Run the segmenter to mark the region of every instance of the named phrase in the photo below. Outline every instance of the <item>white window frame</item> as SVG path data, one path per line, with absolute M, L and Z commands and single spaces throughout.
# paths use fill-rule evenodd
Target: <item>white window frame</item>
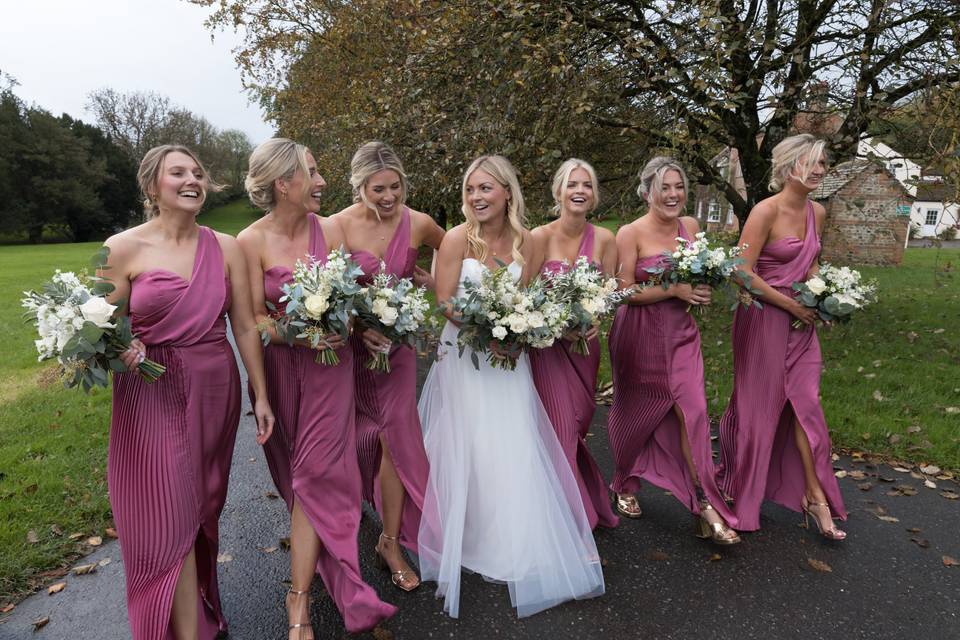
M 708 223 L 720 223 L 720 204 L 715 201 L 710 201 L 708 205 L 707 220 Z
M 940 217 L 940 209 L 925 209 L 925 219 L 924 226 L 935 226 L 939 223 Z M 930 222 L 931 215 L 933 215 L 933 222 Z

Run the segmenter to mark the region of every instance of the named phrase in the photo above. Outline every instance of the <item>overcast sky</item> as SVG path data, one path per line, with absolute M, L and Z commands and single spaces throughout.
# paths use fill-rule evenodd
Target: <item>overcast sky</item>
M 220 129 L 235 128 L 246 132 L 255 145 L 272 136 L 272 128 L 264 123 L 259 106 L 249 104 L 230 50 L 241 40 L 234 32 L 217 32 L 213 41 L 203 23 L 210 10 L 179 0 L 0 0 L 0 71 L 9 74 L 21 84 L 13 90 L 22 99 L 59 115 L 64 112 L 92 123 L 93 117 L 84 108 L 89 91 L 108 86 L 119 91 L 152 91 L 168 96 L 172 102 L 204 117 Z

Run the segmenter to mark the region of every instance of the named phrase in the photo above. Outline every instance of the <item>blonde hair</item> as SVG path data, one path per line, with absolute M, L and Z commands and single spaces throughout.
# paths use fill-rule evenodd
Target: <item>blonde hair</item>
M 304 146 L 286 138 L 272 138 L 260 144 L 249 157 L 249 166 L 244 185 L 252 204 L 265 211 L 273 209 L 278 202 L 274 184 L 277 179 L 291 180 L 299 168 L 305 177 L 310 176 L 307 164 L 307 155 L 310 151 Z M 311 189 L 310 180 L 305 180 L 301 201 Z
M 516 171 L 510 162 L 505 157 L 497 155 L 486 155 L 473 160 L 464 175 L 462 187 L 462 211 L 466 220 L 466 233 L 468 248 L 480 262 L 485 262 L 488 255 L 488 247 L 480 234 L 481 223 L 477 220 L 468 201 L 467 183 L 471 175 L 479 169 L 491 175 L 508 193 L 509 197 L 507 207 L 507 221 L 513 235 L 512 259 L 521 266 L 525 263 L 520 250 L 523 244 L 523 232 L 525 228 L 525 206 Z
M 784 139 L 773 148 L 771 162 L 771 178 L 768 184 L 769 189 L 774 192 L 782 190 L 795 169 L 799 169 L 798 177 L 805 183 L 821 156 L 825 154 L 825 141 L 817 138 L 810 134 L 798 134 Z
M 637 192 L 641 199 L 646 199 L 651 193 L 658 192 L 662 187 L 663 180 L 666 173 L 671 170 L 677 171 L 681 177 L 683 182 L 685 192 L 689 191 L 689 183 L 688 178 L 683 168 L 677 161 L 670 157 L 664 156 L 656 156 L 649 161 L 644 167 L 639 176 L 640 182 L 637 189 Z
M 151 148 L 144 156 L 139 166 L 137 177 L 138 184 L 143 198 L 144 213 L 151 216 L 157 216 L 160 211 L 159 204 L 153 200 L 158 196 L 153 192 L 157 188 L 165 158 L 171 153 L 178 152 L 189 156 L 200 168 L 203 175 L 201 182 L 201 199 L 205 200 L 207 191 L 219 192 L 223 186 L 211 180 L 206 170 L 194 152 L 184 146 L 168 144 Z
M 375 174 L 385 170 L 392 170 L 398 174 L 401 184 L 401 194 L 398 209 L 404 205 L 408 190 L 408 180 L 400 160 L 395 151 L 386 143 L 379 141 L 372 141 L 364 144 L 358 148 L 351 161 L 351 171 L 350 182 L 353 192 L 354 202 L 361 202 L 376 213 L 376 208 L 367 201 L 365 190 L 366 183 Z
M 570 158 L 563 162 L 554 175 L 552 183 L 552 193 L 555 203 L 552 209 L 558 215 L 561 211 L 561 205 L 563 198 L 565 186 L 569 180 L 572 172 L 577 169 L 582 169 L 586 171 L 592 184 L 593 196 L 593 200 L 590 211 L 594 211 L 597 207 L 599 203 L 600 197 L 599 185 L 597 175 L 593 167 L 585 161 L 577 158 Z

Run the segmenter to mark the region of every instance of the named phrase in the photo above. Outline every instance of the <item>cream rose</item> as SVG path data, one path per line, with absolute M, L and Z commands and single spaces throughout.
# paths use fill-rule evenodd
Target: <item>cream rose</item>
M 494 338 L 501 340 L 507 337 L 507 329 L 502 326 L 497 326 L 492 329 L 492 334 Z
M 826 289 L 826 284 L 820 277 L 814 276 L 806 282 L 807 287 L 813 294 L 818 296 L 823 293 Z
M 314 319 L 321 320 L 323 315 L 329 307 L 328 301 L 326 297 L 319 295 L 308 295 L 304 301 L 304 307 L 306 310 L 308 316 Z
M 111 322 L 113 318 L 113 314 L 117 307 L 106 302 L 105 298 L 99 297 L 92 297 L 78 307 L 84 319 L 93 323 L 100 328 L 111 328 L 115 325 Z

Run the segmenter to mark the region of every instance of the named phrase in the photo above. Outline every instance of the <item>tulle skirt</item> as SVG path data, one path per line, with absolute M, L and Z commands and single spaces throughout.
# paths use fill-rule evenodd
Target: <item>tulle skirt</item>
M 457 329 L 448 323 L 443 332 L 438 358 L 428 374 L 418 406 L 430 471 L 419 535 L 422 579 L 438 582 L 437 596 L 445 598 L 444 609 L 455 618 L 459 612 L 461 567 L 494 581 L 506 583 L 519 617 L 531 615 L 567 600 L 598 596 L 605 592 L 601 565 L 576 482 L 534 386 L 527 356 L 522 355 L 514 372 L 491 368 L 480 356 L 480 371 L 476 370 L 466 350 L 461 359 L 455 346 Z

